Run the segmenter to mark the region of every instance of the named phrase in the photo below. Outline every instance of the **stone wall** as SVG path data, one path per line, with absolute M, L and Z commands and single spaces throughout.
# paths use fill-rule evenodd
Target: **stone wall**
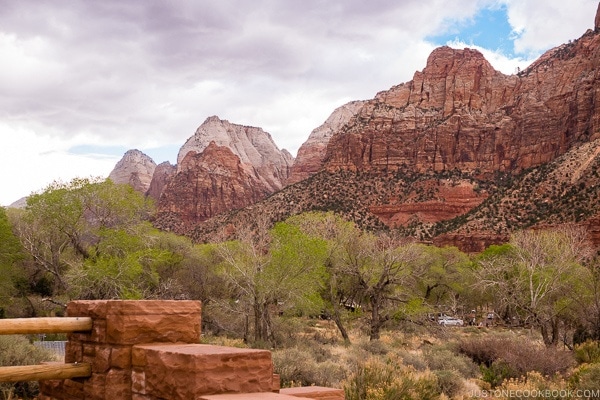
M 274 375 L 271 353 L 265 350 L 245 349 L 199 344 L 201 327 L 201 303 L 193 301 L 77 301 L 69 303 L 67 310 L 69 317 L 92 317 L 93 323 L 91 332 L 69 333 L 65 357 L 65 363 L 90 363 L 92 372 L 91 377 L 48 381 L 40 381 L 40 400 L 78 400 L 82 399 L 105 400 L 220 399 L 250 400 L 255 398 L 280 400 L 292 398 L 344 400 L 343 390 L 315 387 L 292 390 L 284 389 L 280 393 L 278 376 Z

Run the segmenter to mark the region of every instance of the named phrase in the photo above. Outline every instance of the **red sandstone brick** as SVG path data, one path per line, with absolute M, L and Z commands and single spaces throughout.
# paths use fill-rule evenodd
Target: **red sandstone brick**
M 228 347 L 193 344 L 175 344 L 157 345 L 148 345 L 134 346 L 132 359 L 135 370 L 143 370 L 145 386 L 142 390 L 136 389 L 136 391 L 161 398 L 191 399 L 203 394 L 268 392 L 272 390 L 273 371 L 270 351 L 263 350 L 245 349 Z
M 131 369 L 132 350 L 131 346 L 115 346 L 111 349 L 110 360 L 110 366 L 123 369 Z
M 304 398 L 324 400 L 344 400 L 345 396 L 343 389 L 337 389 L 324 387 L 314 386 L 308 387 L 301 387 L 280 389 L 280 393 L 292 396 Z
M 117 301 L 108 301 L 106 315 L 142 315 L 165 314 L 193 314 L 199 317 L 201 312 L 201 302 L 197 301 L 162 300 L 121 300 Z
M 107 342 L 115 344 L 137 344 L 159 342 L 174 342 L 197 343 L 200 337 L 200 319 L 199 315 L 162 314 L 142 315 L 116 315 L 110 315 L 107 321 Z
M 276 393 L 254 393 L 232 394 L 204 395 L 196 399 L 201 400 L 300 400 L 305 398 L 299 398 L 299 397 Z
M 111 369 L 106 375 L 105 388 L 105 399 L 130 399 L 132 395 L 132 379 L 130 370 Z
M 107 309 L 107 304 L 111 301 L 107 300 L 79 300 L 69 302 L 67 306 L 67 315 L 70 317 L 76 317 L 81 316 L 90 317 L 94 319 L 98 318 L 103 319 L 106 317 Z

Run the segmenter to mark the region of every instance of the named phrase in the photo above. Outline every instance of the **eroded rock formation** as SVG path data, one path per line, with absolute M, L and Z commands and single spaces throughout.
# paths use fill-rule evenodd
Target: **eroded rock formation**
M 290 176 L 286 184 L 292 184 L 307 178 L 320 170 L 323 166 L 327 146 L 333 134 L 340 130 L 358 111 L 363 105 L 365 101 L 352 101 L 336 109 L 323 124 L 312 131 L 307 140 L 299 149 L 297 156 L 292 166 Z
M 173 165 L 168 162 L 164 162 L 156 166 L 151 182 L 148 189 L 146 195 L 153 198 L 157 203 L 164 189 L 170 181 L 175 175 L 177 170 L 177 166 Z
M 220 213 L 240 208 L 254 203 L 263 199 L 272 192 L 272 188 L 268 186 L 243 164 L 238 156 L 228 147 L 217 145 L 213 140 L 200 154 L 193 151 L 188 152 L 179 165 L 177 174 L 171 178 L 159 201 L 157 215 L 155 223 L 164 228 L 180 233 L 185 233 L 196 224 Z
M 240 159 L 241 165 L 248 175 L 255 175 L 260 182 L 272 192 L 282 188 L 289 175 L 289 171 L 294 159 L 286 150 L 279 150 L 269 134 L 260 128 L 233 124 L 228 121 L 213 116 L 206 119 L 193 136 L 189 138 L 179 151 L 178 158 L 178 171 L 182 171 L 181 163 L 190 150 L 200 154 L 212 141 L 218 146 L 227 147 Z
M 150 185 L 157 164 L 148 156 L 137 149 L 133 149 L 126 152 L 122 158 L 115 166 L 108 177 L 115 183 L 120 184 L 130 184 L 137 192 L 146 193 Z
M 407 166 L 418 171 L 455 169 L 485 173 L 500 171 L 517 172 L 552 160 L 564 153 L 577 141 L 588 141 L 600 136 L 600 89 L 598 70 L 600 66 L 600 36 L 589 31 L 582 38 L 572 43 L 552 49 L 520 74 L 507 76 L 495 70 L 477 50 L 469 49 L 460 50 L 442 47 L 432 52 L 423 71 L 415 73 L 413 80 L 381 93 L 362 107 L 358 114 L 337 134 L 332 137 L 327 150 L 326 168 L 335 169 L 395 171 L 401 166 Z

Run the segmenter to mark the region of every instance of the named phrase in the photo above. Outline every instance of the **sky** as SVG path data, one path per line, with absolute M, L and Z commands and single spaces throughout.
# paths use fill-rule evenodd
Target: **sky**
M 422 70 L 431 51 L 442 44 L 457 48 L 471 47 L 480 50 L 495 68 L 509 75 L 526 67 L 546 50 L 577 38 L 593 26 L 598 0 L 351 0 L 52 0 L 0 0 L 0 204 L 5 206 L 56 181 L 67 182 L 76 177 L 106 177 L 127 150 L 137 148 L 159 162 L 175 163 L 179 148 L 210 115 L 238 124 L 261 127 L 272 136 L 277 146 L 295 154 L 314 128 L 323 123 L 335 108 L 349 101 L 371 99 L 376 93 L 412 79 L 414 72 Z

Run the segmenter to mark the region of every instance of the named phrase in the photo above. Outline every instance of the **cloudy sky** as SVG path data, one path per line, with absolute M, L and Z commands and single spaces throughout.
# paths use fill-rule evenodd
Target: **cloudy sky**
M 582 35 L 593 23 L 598 0 L 294 0 L 52 0 L 0 0 L 0 205 L 6 205 L 57 180 L 68 181 L 74 177 L 106 176 L 127 149 L 138 148 L 158 162 L 175 161 L 178 149 L 207 117 L 215 115 L 234 123 L 261 127 L 272 135 L 278 146 L 295 153 L 313 129 L 322 123 L 335 108 L 351 100 L 372 98 L 377 92 L 411 79 L 415 71 L 423 69 L 428 54 L 437 46 L 474 47 L 482 51 L 495 68 L 509 75 L 528 65 L 544 51 Z

